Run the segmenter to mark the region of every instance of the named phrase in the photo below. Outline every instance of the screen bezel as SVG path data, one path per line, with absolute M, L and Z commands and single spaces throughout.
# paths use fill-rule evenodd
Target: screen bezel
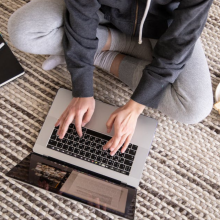
M 93 208 L 99 209 L 124 218 L 127 219 L 132 220 L 134 219 L 136 199 L 137 189 L 133 187 L 126 185 L 115 180 L 99 174 L 84 169 L 64 162 L 56 159 L 43 156 L 35 153 L 31 153 L 26 157 L 18 164 L 11 169 L 6 175 L 7 176 L 19 181 L 38 188 L 44 189 L 57 195 L 62 196 L 69 199 L 77 201 L 88 206 L 95 207 Z M 61 192 L 60 190 L 63 184 L 69 176 L 72 170 L 82 173 L 91 177 L 97 178 L 127 189 L 128 189 L 128 194 L 125 209 L 125 214 L 102 206 L 94 203 L 89 202 L 80 198 Z M 53 167 L 56 169 L 61 170 L 67 173 L 66 175 L 60 183 L 57 189 L 50 188 L 46 189 L 36 184 L 36 182 L 30 180 L 22 179 L 21 175 L 15 176 L 16 170 L 18 171 L 25 162 L 30 160 L 28 168 L 29 172 L 36 166 L 37 162 L 43 163 Z M 28 174 L 32 176 L 33 179 L 33 174 Z

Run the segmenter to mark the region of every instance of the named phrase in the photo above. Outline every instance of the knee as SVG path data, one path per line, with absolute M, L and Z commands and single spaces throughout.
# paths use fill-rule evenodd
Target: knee
M 23 50 L 22 44 L 23 46 L 25 36 L 25 32 L 23 24 L 25 23 L 24 20 L 24 16 L 23 18 L 21 11 L 20 13 L 21 9 L 20 7 L 14 14 L 12 14 L 8 21 L 8 32 L 10 41 L 14 46 L 20 50 Z
M 198 97 L 197 101 L 196 99 L 195 99 L 186 103 L 184 103 L 184 108 L 182 108 L 177 116 L 176 120 L 177 120 L 185 124 L 195 124 L 200 122 L 207 117 L 210 113 L 212 109 L 213 105 L 213 97 L 211 94 L 210 98 L 211 99 L 205 100 L 201 97 Z
M 63 25 L 64 1 L 60 0 L 53 0 L 55 1 L 47 0 L 39 0 L 37 1 L 32 1 L 29 3 L 18 9 L 15 13 L 10 16 L 8 23 L 8 28 L 9 38 L 11 42 L 15 47 L 24 52 L 37 54 L 39 53 L 38 48 L 38 44 L 42 42 L 46 36 L 54 30 Z

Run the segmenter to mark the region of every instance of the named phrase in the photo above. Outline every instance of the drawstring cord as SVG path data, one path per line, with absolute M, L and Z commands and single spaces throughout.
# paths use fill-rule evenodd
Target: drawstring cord
M 139 39 L 138 44 L 142 44 L 142 38 L 143 26 L 148 13 L 151 2 L 151 0 L 147 0 L 147 1 L 144 14 L 142 18 L 139 30 Z

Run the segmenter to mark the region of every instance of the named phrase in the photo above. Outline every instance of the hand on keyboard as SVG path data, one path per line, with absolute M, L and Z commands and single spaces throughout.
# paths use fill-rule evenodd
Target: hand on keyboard
M 59 129 L 57 133 L 57 134 L 61 140 L 65 135 L 67 131 L 70 124 L 75 120 L 75 124 L 77 132 L 80 137 L 82 136 L 82 126 L 85 126 L 90 120 L 94 112 L 95 106 L 95 101 L 93 97 L 87 97 L 83 98 L 79 97 L 74 97 L 66 109 L 55 124 L 55 127 L 59 126 Z
M 109 153 L 113 156 L 118 150 L 122 145 L 122 147 L 121 152 L 124 153 L 127 148 L 132 137 L 136 126 L 137 120 L 139 116 L 145 107 L 145 106 L 136 102 L 132 100 L 125 104 L 127 105 L 122 106 L 112 113 L 109 119 L 106 124 L 107 128 L 107 132 L 111 131 L 113 124 L 114 126 L 114 130 L 115 132 L 113 137 L 104 145 L 103 149 L 107 150 L 108 149 L 110 148 L 111 153 Z

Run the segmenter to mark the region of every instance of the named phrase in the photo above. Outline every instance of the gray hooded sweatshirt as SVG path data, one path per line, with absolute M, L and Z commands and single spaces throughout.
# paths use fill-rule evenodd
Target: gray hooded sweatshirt
M 117 29 L 126 34 L 133 36 L 139 36 L 139 43 L 141 43 L 141 37 L 157 39 L 158 40 L 153 52 L 153 59 L 152 63 L 146 66 L 143 71 L 143 74 L 137 87 L 131 97 L 134 101 L 152 108 L 157 108 L 167 86 L 175 81 L 183 69 L 187 61 L 190 57 L 193 51 L 194 46 L 202 31 L 206 22 L 208 13 L 213 0 L 118 0 L 65 0 L 66 4 L 66 11 L 64 21 L 64 26 L 65 32 L 63 40 L 64 50 L 68 69 L 71 75 L 72 83 L 72 93 L 73 97 L 89 97 L 93 96 L 93 83 L 94 57 L 98 44 L 98 40 L 96 36 L 96 32 L 99 22 L 97 11 L 100 10 L 104 13 L 104 17 Z

